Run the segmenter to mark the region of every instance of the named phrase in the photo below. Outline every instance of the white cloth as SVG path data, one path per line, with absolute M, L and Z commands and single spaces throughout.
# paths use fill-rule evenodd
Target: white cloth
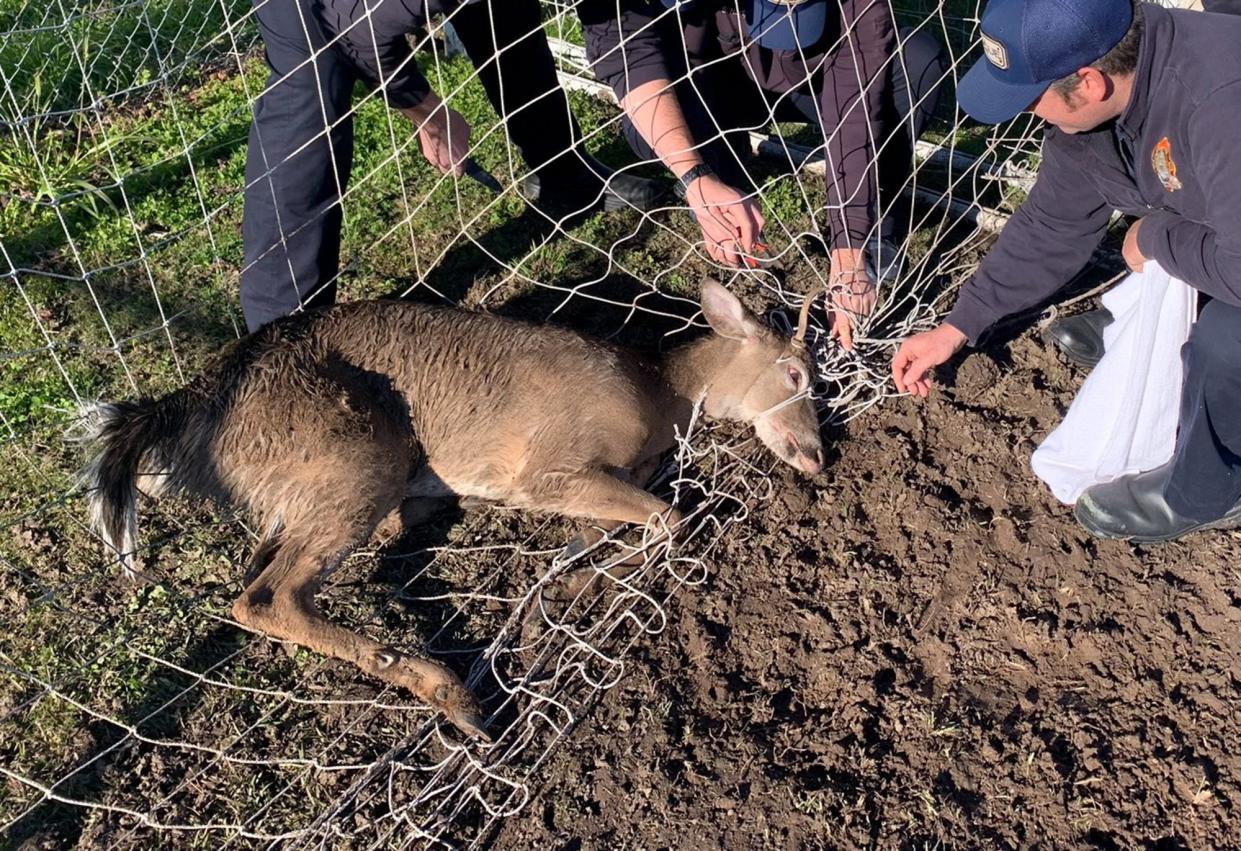
M 1089 374 L 1061 424 L 1033 453 L 1031 467 L 1060 501 L 1072 505 L 1087 487 L 1160 466 L 1171 459 L 1176 437 L 1183 374 L 1180 352 L 1195 319 L 1196 291 L 1148 259 L 1142 272 L 1132 274 L 1101 299 L 1115 318 L 1104 330 L 1105 356 Z

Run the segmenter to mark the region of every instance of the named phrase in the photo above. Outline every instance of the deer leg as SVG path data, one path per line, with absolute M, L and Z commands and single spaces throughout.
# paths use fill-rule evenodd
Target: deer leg
M 271 564 L 280 546 L 278 533 L 267 535 L 261 540 L 248 561 L 243 577 L 242 588 L 248 587 Z
M 620 521 L 599 521 L 585 528 L 566 546 L 565 553 L 566 557 L 571 558 L 595 545 L 608 534 L 624 524 Z M 637 464 L 631 470 L 620 470 L 613 474 L 616 478 L 641 488 L 648 484 L 658 467 L 661 456 L 656 455 L 647 458 Z
M 444 713 L 448 720 L 468 735 L 488 739 L 484 726 L 484 714 L 476 699 L 464 686 L 456 675 L 444 666 L 376 642 L 329 621 L 313 602 L 322 576 L 334 568 L 353 547 L 348 546 L 333 553 L 324 549 L 286 540 L 282 542 L 271 561 L 234 603 L 232 610 L 234 618 L 246 628 L 283 640 L 291 641 L 320 653 L 352 663 L 366 673 L 407 689 L 420 699 Z M 354 540 L 365 540 L 364 534 Z
M 600 521 L 583 528 L 565 547 L 564 552 L 565 558 L 572 558 L 596 545 L 607 535 L 626 524 L 619 521 Z
M 670 528 L 681 520 L 681 514 L 661 499 L 630 483 L 603 471 L 591 471 L 565 481 L 557 505 L 539 505 L 572 516 L 586 516 L 598 518 L 594 527 L 582 530 L 566 550 L 572 555 L 594 545 L 607 533 L 625 523 L 645 524 L 652 515 L 662 515 Z M 567 602 L 590 590 L 602 572 L 590 566 L 573 571 L 560 578 L 554 586 L 548 588 L 544 595 L 551 600 Z M 605 572 L 616 581 L 625 578 L 645 562 L 639 553 L 607 567 Z
M 249 580 L 231 611 L 241 626 L 354 664 L 364 672 L 404 688 L 443 713 L 465 733 L 485 737 L 482 709 L 458 677 L 446 667 L 372 640 L 328 620 L 313 601 L 323 577 L 369 537 L 382 518 L 401 505 L 417 451 L 408 420 L 398 413 L 400 406 L 341 365 L 329 360 L 327 364 L 297 369 L 297 381 L 287 386 L 273 381 L 273 392 L 250 397 L 231 416 L 267 423 L 274 408 L 299 425 L 295 436 L 275 428 L 261 447 L 232 461 L 251 498 L 249 508 L 270 531 L 250 562 Z
M 405 499 L 380 522 L 372 534 L 372 540 L 382 545 L 389 543 L 413 528 L 425 522 L 455 501 L 455 497 L 411 497 Z
M 600 521 L 614 521 L 621 523 L 645 524 L 652 516 L 669 514 L 670 523 L 680 519 L 680 514 L 665 501 L 632 484 L 602 470 L 595 469 L 572 475 L 557 475 L 554 484 L 543 483 L 529 501 L 530 508 Z

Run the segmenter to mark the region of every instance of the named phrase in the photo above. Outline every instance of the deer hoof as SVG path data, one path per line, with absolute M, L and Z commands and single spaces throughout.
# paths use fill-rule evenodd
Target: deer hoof
M 474 695 L 463 686 L 446 684 L 442 684 L 436 688 L 432 702 L 445 716 L 451 723 L 468 736 L 489 743 L 494 741 L 485 728 L 485 714 Z
M 598 575 L 598 571 L 594 567 L 587 566 L 569 572 L 555 580 L 546 587 L 543 593 L 545 599 L 553 602 L 564 603 L 570 603 L 579 597 Z
M 579 534 L 563 548 L 563 556 L 565 560 L 571 560 L 588 548 L 588 543 L 583 535 Z
M 366 669 L 377 676 L 408 690 L 420 699 L 445 715 L 449 721 L 469 736 L 490 742 L 491 738 L 485 731 L 485 714 L 476 698 L 449 669 L 428 660 L 406 655 L 389 647 L 374 653 Z

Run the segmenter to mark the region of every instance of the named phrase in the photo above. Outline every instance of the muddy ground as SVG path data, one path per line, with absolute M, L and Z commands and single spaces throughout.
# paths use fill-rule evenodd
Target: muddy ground
M 878 407 L 847 427 L 828 472 L 813 483 L 783 471 L 781 493 L 754 513 L 710 565 L 710 579 L 676 598 L 667 631 L 643 645 L 624 680 L 551 760 L 539 799 L 499 829 L 495 848 L 1224 848 L 1241 846 L 1241 711 L 1241 533 L 1214 533 L 1155 548 L 1091 540 L 1028 470 L 1030 450 L 1054 427 L 1083 377 L 1028 333 L 960 360 L 928 404 L 902 398 Z

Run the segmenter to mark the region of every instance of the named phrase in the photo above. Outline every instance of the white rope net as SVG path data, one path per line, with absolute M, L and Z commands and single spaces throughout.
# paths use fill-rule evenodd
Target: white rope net
M 561 550 L 573 531 L 566 522 L 495 508 L 437 521 L 390 549 L 358 553 L 330 580 L 321 597 L 332 617 L 383 641 L 429 655 L 459 670 L 491 715 L 492 744 L 469 743 L 410 696 L 372 681 L 348 666 L 241 631 L 228 614 L 254 534 L 239 520 L 187 499 L 142 504 L 141 554 L 158 583 L 131 587 L 117 580 L 85 521 L 76 450 L 61 437 L 76 407 L 89 400 L 168 392 L 199 371 L 221 346 L 245 332 L 237 304 L 247 131 L 257 97 L 280 92 L 281 78 L 268 79 L 254 9 L 248 1 L 0 0 L 0 425 L 3 430 L 0 545 L 0 821 L 14 846 L 32 838 L 95 847 L 474 847 L 540 792 L 547 758 L 624 672 L 627 659 L 662 630 L 666 606 L 703 580 L 712 557 L 744 557 L 744 517 L 772 491 L 771 459 L 741 430 L 694 421 L 656 483 L 686 514 L 674 548 L 655 529 L 623 531 L 569 560 Z M 410 35 L 412 57 L 437 93 L 473 123 L 472 157 L 502 183 L 502 193 L 436 172 L 421 158 L 416 130 L 385 102 L 384 90 L 356 91 L 346 117 L 323 127 L 323 136 L 353 121 L 352 177 L 337 174 L 342 231 L 340 300 L 398 293 L 569 323 L 627 343 L 654 344 L 687 326 L 701 276 L 715 274 L 750 300 L 796 313 L 802 294 L 825 282 L 825 140 L 815 127 L 766 121 L 752 126 L 754 191 L 767 219 L 765 238 L 784 269 L 733 271 L 716 267 L 703 250 L 701 232 L 676 200 L 651 213 L 628 209 L 547 223 L 531 212 L 515 188 L 523 169 L 467 58 L 446 51 L 449 15 Z M 929 326 L 1028 187 L 1036 164 L 1039 130 L 1026 118 L 996 129 L 966 123 L 952 108 L 954 81 L 974 59 L 978 9 L 974 0 L 898 0 L 892 13 L 902 30 L 893 65 L 916 33 L 929 34 L 944 50 L 939 108 L 915 147 L 916 163 L 904 185 L 903 268 L 897 281 L 880 283 L 877 309 L 859 322 L 852 355 L 817 335 L 818 393 L 825 421 L 842 424 L 891 392 L 887 367 L 896 341 Z M 614 166 L 652 176 L 663 172 L 630 154 L 611 92 L 590 76 L 573 2 L 544 3 L 544 26 L 587 149 Z M 620 580 L 607 575 L 570 603 L 551 603 L 541 592 L 564 569 L 637 557 L 642 564 Z

